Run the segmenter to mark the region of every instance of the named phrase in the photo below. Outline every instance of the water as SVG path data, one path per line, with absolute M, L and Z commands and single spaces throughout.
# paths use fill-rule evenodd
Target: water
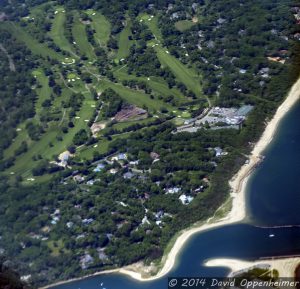
M 300 254 L 300 227 L 261 228 L 256 225 L 270 226 L 300 224 L 300 183 L 298 179 L 300 168 L 300 128 L 298 124 L 300 119 L 300 104 L 298 103 L 283 120 L 272 143 L 265 152 L 266 159 L 249 181 L 248 192 L 249 213 L 251 224 L 243 224 L 229 225 L 194 235 L 179 254 L 176 263 L 169 276 L 219 277 L 228 275 L 228 268 L 208 268 L 203 266 L 203 262 L 207 259 L 225 257 L 252 260 L 262 257 L 283 256 L 294 254 Z M 167 276 L 157 280 L 148 282 L 138 282 L 127 276 L 116 274 L 106 274 L 54 287 L 57 289 L 100 289 L 104 287 L 108 289 L 167 289 Z M 270 238 L 269 234 L 274 234 L 274 238 Z
M 300 224 L 300 216 L 299 212 L 300 206 L 300 180 L 297 179 L 300 177 L 300 129 L 299 125 L 300 119 L 300 103 L 298 103 L 283 120 L 280 125 L 274 140 L 267 149 L 265 153 L 266 159 L 255 172 L 248 185 L 248 191 L 249 214 L 256 223 L 267 225 Z

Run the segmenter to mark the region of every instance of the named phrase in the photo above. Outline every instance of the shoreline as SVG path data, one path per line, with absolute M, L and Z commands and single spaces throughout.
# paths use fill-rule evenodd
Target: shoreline
M 125 274 L 139 281 L 143 281 L 144 282 L 158 279 L 166 275 L 171 270 L 175 263 L 177 255 L 191 236 L 197 233 L 226 225 L 237 223 L 243 221 L 246 217 L 246 187 L 249 179 L 252 173 L 255 169 L 257 165 L 261 160 L 261 155 L 273 139 L 280 121 L 299 99 L 300 93 L 300 77 L 293 85 L 289 91 L 286 98 L 278 108 L 272 119 L 268 122 L 262 135 L 254 147 L 249 157 L 249 163 L 243 165 L 237 173 L 229 182 L 231 189 L 230 197 L 232 201 L 232 208 L 225 217 L 210 223 L 210 221 L 213 217 L 208 219 L 205 223 L 195 227 L 189 228 L 179 232 L 179 236 L 176 240 L 168 254 L 163 256 L 161 261 L 162 267 L 155 276 L 145 277 L 142 275 L 147 271 L 147 267 L 143 266 L 138 266 L 137 270 L 132 270 L 133 264 L 122 268 L 98 272 L 81 277 L 59 282 L 42 287 L 40 289 L 45 289 L 71 282 L 78 281 L 90 277 L 104 274 L 117 273 Z

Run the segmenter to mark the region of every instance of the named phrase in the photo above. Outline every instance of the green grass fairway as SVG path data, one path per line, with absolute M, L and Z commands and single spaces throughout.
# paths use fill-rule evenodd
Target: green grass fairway
M 180 31 L 181 32 L 182 32 L 189 29 L 197 23 L 195 23 L 190 20 L 181 20 L 183 21 L 179 21 L 175 23 L 175 25 L 176 29 Z
M 93 157 L 94 152 L 97 152 L 101 154 L 107 153 L 109 145 L 112 141 L 108 141 L 107 139 L 102 138 L 96 143 L 89 147 L 81 147 L 81 148 L 77 150 L 76 155 L 80 157 L 82 159 L 92 159 Z M 112 135 L 112 140 L 119 139 L 127 137 L 130 133 L 130 132 L 122 134 L 113 136 Z
M 151 77 L 150 76 L 149 81 L 147 77 L 138 77 L 134 75 L 129 75 L 123 70 L 115 71 L 115 75 L 120 81 L 127 80 L 134 80 L 143 81 L 147 83 L 151 88 L 155 92 L 164 96 L 166 96 L 173 95 L 177 101 L 186 101 L 187 100 L 185 96 L 183 95 L 176 89 L 175 88 L 169 89 L 167 84 L 160 79 L 159 78 Z
M 191 114 L 187 111 L 183 111 L 181 114 L 181 117 L 184 118 L 191 118 Z
M 28 33 L 22 28 L 14 23 L 8 22 L 4 22 L 6 23 L 1 23 L 2 27 L 3 27 L 16 37 L 19 41 L 23 42 L 32 52 L 34 54 L 41 56 L 45 58 L 49 57 L 60 61 L 63 59 L 63 56 L 51 49 L 46 45 L 41 43 L 36 40 Z
M 95 144 L 89 147 L 83 147 L 78 150 L 77 149 L 76 155 L 80 157 L 82 159 L 92 159 L 93 157 L 94 152 L 99 152 L 97 153 L 103 154 L 107 152 L 110 141 L 109 141 L 105 139 L 100 139 L 97 144 Z
M 38 70 L 33 71 L 33 74 L 36 78 L 39 85 L 40 83 L 41 87 L 41 88 L 36 89 L 37 95 L 38 93 L 38 98 L 35 105 L 36 113 L 36 120 L 40 119 L 39 118 L 39 113 L 41 112 L 42 108 L 41 104 L 42 104 L 45 99 L 50 98 L 51 92 L 51 90 L 48 84 L 48 79 L 45 75 L 43 71 L 40 69 L 36 69 Z M 12 144 L 4 153 L 4 157 L 7 158 L 13 156 L 16 149 L 21 145 L 22 141 L 26 141 L 29 146 L 32 142 L 28 136 L 27 132 L 25 128 L 25 123 L 23 123 L 17 128 L 22 129 L 18 132 L 17 136 Z
M 45 8 L 50 4 L 48 3 L 45 3 L 38 5 L 34 7 L 30 10 L 30 15 L 34 16 L 34 17 L 38 16 L 37 17 L 41 15 L 45 10 Z
M 55 14 L 55 18 L 54 18 L 51 30 L 49 33 L 55 44 L 61 49 L 71 54 L 71 55 L 75 56 L 74 53 L 72 45 L 69 42 L 66 38 L 64 34 L 64 28 L 65 18 L 66 18 L 64 10 L 60 9 L 56 9 L 57 13 Z
M 174 74 L 180 81 L 186 85 L 188 89 L 194 92 L 198 97 L 202 96 L 202 93 L 200 83 L 200 76 L 197 75 L 192 69 L 188 68 L 184 65 L 178 60 L 167 52 L 168 50 L 159 46 L 156 46 L 155 49 L 157 53 L 157 55 L 162 65 L 167 66 L 169 67 Z
M 48 80 L 44 73 L 41 69 L 39 69 L 34 71 L 33 70 L 33 74 L 36 78 L 41 87 L 36 90 L 39 96 L 35 106 L 37 116 L 41 111 L 42 109 L 42 104 L 45 100 L 50 98 L 51 94 L 51 88 L 49 87 Z
M 143 21 L 143 23 L 147 25 L 151 31 L 157 41 L 162 42 L 163 39 L 162 36 L 160 29 L 158 27 L 158 17 L 156 16 L 145 14 L 143 14 L 139 16 L 139 19 Z
M 131 120 L 131 121 L 122 122 L 114 124 L 112 127 L 113 128 L 119 130 L 129 127 L 132 125 L 137 123 L 135 120 Z M 152 117 L 150 118 L 146 118 L 138 121 L 138 125 L 139 124 L 144 125 L 150 123 L 150 122 L 155 120 L 156 119 Z
M 32 169 L 38 166 L 41 161 L 53 161 L 55 157 L 67 149 L 71 144 L 76 133 L 82 129 L 90 130 L 87 124 L 91 119 L 101 99 L 94 101 L 97 97 L 96 93 L 111 88 L 127 102 L 142 108 L 146 108 L 152 116 L 142 120 L 130 120 L 126 122 L 112 124 L 112 128 L 120 130 L 137 123 L 146 125 L 160 116 L 174 116 L 175 121 L 182 124 L 184 120 L 191 117 L 192 106 L 190 99 L 182 94 L 178 88 L 169 88 L 167 82 L 161 77 L 150 77 L 131 75 L 127 73 L 127 64 L 119 65 L 121 59 L 128 57 L 131 47 L 136 40 L 130 40 L 132 23 L 127 14 L 126 27 L 116 36 L 120 48 L 116 51 L 112 51 L 106 47 L 111 33 L 111 25 L 107 18 L 96 10 L 77 11 L 72 9 L 69 16 L 74 16 L 71 31 L 66 30 L 65 23 L 68 14 L 60 3 L 52 9 L 45 9 L 40 5 L 30 11 L 31 15 L 27 20 L 21 20 L 24 26 L 8 21 L 1 23 L 2 27 L 26 45 L 39 60 L 30 73 L 36 78 L 38 86 L 32 87 L 38 96 L 35 105 L 36 115 L 31 119 L 25 121 L 18 126 L 17 135 L 8 149 L 4 150 L 4 158 L 12 157 L 23 141 L 27 142 L 28 147 L 27 151 L 17 156 L 14 165 L 4 172 L 9 176 L 22 176 L 26 185 L 53 177 L 49 174 L 29 180 L 32 176 Z M 170 69 L 175 76 L 177 81 L 184 83 L 186 87 L 197 95 L 198 99 L 194 104 L 201 103 L 203 96 L 200 83 L 201 77 L 197 73 L 168 52 L 168 48 L 162 46 L 163 38 L 158 23 L 159 17 L 145 13 L 138 15 L 137 20 L 148 26 L 154 36 L 147 44 L 153 48 L 162 66 Z M 97 139 L 98 143 L 90 146 L 83 145 L 78 148 L 77 155 L 83 159 L 92 159 L 94 152 L 107 153 L 110 142 L 99 132 Z M 104 48 L 108 60 L 103 63 L 105 70 L 111 69 L 117 82 L 110 81 L 110 75 L 104 73 L 99 69 L 100 57 L 98 62 L 94 51 L 96 46 Z M 38 124 L 43 124 L 44 132 L 37 141 L 31 140 L 25 128 L 28 121 Z M 122 85 L 122 80 L 135 80 L 145 82 L 151 89 L 151 96 L 138 89 L 132 89 Z M 33 26 L 43 25 L 46 18 L 52 20 L 51 30 L 47 33 L 45 43 L 41 43 L 33 37 L 41 38 Z M 75 104 L 70 102 L 74 93 L 81 93 L 84 97 L 80 110 L 73 114 Z M 176 22 L 176 28 L 181 31 L 188 29 L 194 24 L 190 21 L 185 20 Z M 85 25 L 90 25 L 94 32 L 96 45 L 89 43 Z M 64 246 L 60 242 L 56 248 L 51 241 L 48 245 L 54 256 L 58 256 L 58 249 Z M 82 12 L 89 16 L 90 22 L 83 23 L 80 18 Z M 130 136 L 130 132 L 112 136 L 113 140 Z M 48 82 L 51 71 L 56 85 L 51 88 Z M 99 122 L 109 123 L 111 120 L 100 114 Z M 47 99 L 51 99 L 51 106 L 46 108 L 41 105 Z M 34 22 L 32 18 L 41 18 L 41 23 Z M 71 129 L 69 126 L 70 120 L 75 125 Z M 91 82 L 86 76 L 87 72 L 91 77 Z M 46 45 L 55 46 L 52 50 Z M 42 160 L 36 160 L 39 154 Z M 71 32 L 73 37 L 69 37 L 68 32 Z
M 118 61 L 121 59 L 125 58 L 129 55 L 129 51 L 131 46 L 133 43 L 133 41 L 131 41 L 127 38 L 131 35 L 131 23 L 128 19 L 127 22 L 127 24 L 125 28 L 120 32 L 118 42 L 119 49 L 117 54 L 116 59 Z
M 16 137 L 14 141 L 12 143 L 4 152 L 4 158 L 8 158 L 14 156 L 14 153 L 16 149 L 18 149 L 23 141 L 27 141 L 27 143 L 29 143 L 31 142 L 28 136 L 27 132 L 25 128 L 25 124 L 24 123 L 17 127 L 22 130 L 18 132 Z M 8 170 L 9 172 L 12 171 L 10 168 Z
M 93 20 L 92 23 L 93 30 L 94 28 L 96 32 L 95 35 L 96 40 L 95 38 L 96 43 L 100 44 L 101 46 L 105 46 L 107 43 L 109 39 L 111 28 L 111 26 L 108 20 L 101 14 L 100 15 L 98 11 L 96 14 L 91 16 L 92 20 Z
M 53 160 L 53 156 L 59 154 L 65 150 L 72 142 L 74 136 L 80 129 L 84 128 L 88 130 L 87 123 L 94 111 L 94 108 L 92 107 L 95 103 L 91 96 L 86 94 L 86 98 L 83 103 L 80 112 L 76 115 L 79 117 L 74 120 L 75 127 L 73 129 L 69 129 L 68 133 L 64 134 L 60 132 L 60 127 L 58 123 L 54 123 L 41 138 L 40 140 L 36 142 L 30 141 L 30 145 L 27 152 L 19 156 L 16 161 L 14 166 L 8 169 L 8 172 L 14 172 L 17 174 L 21 175 L 25 178 L 31 177 L 31 169 L 35 167 L 39 163 L 32 160 L 32 157 L 39 154 L 45 159 Z M 61 135 L 63 138 L 62 142 L 56 140 L 57 135 Z M 49 145 L 50 141 L 53 145 L 51 148 Z M 23 132 L 21 132 L 20 137 L 21 137 Z
M 203 96 L 200 84 L 200 76 L 195 73 L 192 69 L 188 68 L 178 60 L 167 52 L 169 49 L 162 47 L 160 43 L 153 48 L 157 51 L 157 55 L 162 65 L 167 66 L 171 69 L 174 74 L 180 81 L 186 85 L 188 89 L 192 91 L 199 97 Z M 158 26 L 158 21 L 157 16 L 152 17 L 147 14 L 143 14 L 138 17 L 147 25 L 155 37 L 158 42 L 161 42 L 162 38 L 160 30 Z M 151 41 L 147 44 L 152 47 L 155 43 L 155 41 Z
M 147 107 L 151 110 L 158 110 L 163 107 L 167 108 L 167 109 L 171 110 L 172 108 L 171 106 L 161 101 L 151 99 L 150 96 L 138 91 L 133 90 L 123 86 L 119 84 L 116 84 L 112 82 L 104 80 L 103 79 L 100 83 L 99 89 L 103 91 L 104 90 L 109 87 L 115 91 L 123 98 L 129 103 L 134 104 L 140 107 L 146 106 Z
M 76 43 L 75 45 L 78 46 L 79 49 L 82 55 L 85 55 L 91 60 L 95 59 L 95 54 L 94 54 L 92 45 L 88 42 L 88 39 L 86 34 L 85 25 L 82 23 L 81 23 L 78 15 L 77 14 L 74 18 L 74 24 L 73 22 L 72 32 L 74 39 Z
M 150 77 L 150 79 L 148 82 L 149 86 L 156 92 L 164 96 L 166 96 L 173 95 L 177 101 L 186 101 L 186 99 L 178 90 L 173 88 L 171 89 L 169 89 L 167 84 L 157 81 L 153 80 Z

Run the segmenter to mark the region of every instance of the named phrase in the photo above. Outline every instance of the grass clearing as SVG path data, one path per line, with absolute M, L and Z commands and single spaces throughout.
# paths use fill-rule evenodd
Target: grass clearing
M 65 249 L 65 247 L 63 242 L 61 239 L 57 241 L 48 241 L 47 244 L 48 247 L 51 251 L 51 255 L 55 257 L 57 257 L 62 253 L 60 252 L 66 253 L 69 251 Z
M 106 46 L 107 43 L 109 39 L 111 29 L 111 25 L 107 19 L 106 20 L 105 16 L 97 12 L 95 15 L 92 15 L 92 24 L 91 24 L 93 28 L 96 32 L 95 35 L 95 39 L 96 43 L 98 43 L 102 46 Z
M 178 31 L 183 32 L 189 29 L 197 23 L 192 22 L 194 21 L 188 20 L 180 20 L 182 21 L 177 21 L 175 24 L 175 26 Z

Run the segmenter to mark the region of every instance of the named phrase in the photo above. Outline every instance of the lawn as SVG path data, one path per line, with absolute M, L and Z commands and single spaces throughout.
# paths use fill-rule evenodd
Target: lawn
M 197 23 L 195 23 L 190 20 L 182 20 L 175 23 L 175 25 L 176 29 L 180 31 L 181 32 L 182 32 L 189 29 L 196 24 Z
M 49 241 L 48 240 L 47 245 L 51 251 L 51 255 L 55 257 L 59 256 L 60 255 L 60 251 L 65 252 L 63 253 L 67 253 L 69 251 L 65 249 L 64 244 L 62 240 L 57 240 L 59 241 Z
M 55 17 L 53 21 L 51 30 L 49 33 L 50 37 L 52 38 L 54 42 L 60 49 L 65 51 L 69 53 L 74 56 L 75 56 L 72 45 L 69 42 L 66 38 L 64 34 L 64 28 L 65 18 L 66 18 L 64 10 L 63 11 L 61 8 L 56 10 L 56 12 Z
M 100 44 L 101 46 L 105 46 L 107 43 L 109 39 L 111 28 L 111 26 L 108 20 L 103 15 L 98 12 L 94 15 L 90 15 L 90 16 L 92 19 L 92 24 L 91 24 L 93 28 L 96 32 L 95 34 L 96 42 Z M 96 12 L 92 13 L 93 14 Z
M 87 37 L 85 28 L 86 28 L 85 24 L 82 23 L 79 18 L 79 15 L 75 15 L 72 30 L 73 37 L 75 42 L 79 49 L 82 55 L 86 55 L 90 60 L 94 60 L 95 58 L 95 56 L 92 45 L 88 42 L 88 38 Z

